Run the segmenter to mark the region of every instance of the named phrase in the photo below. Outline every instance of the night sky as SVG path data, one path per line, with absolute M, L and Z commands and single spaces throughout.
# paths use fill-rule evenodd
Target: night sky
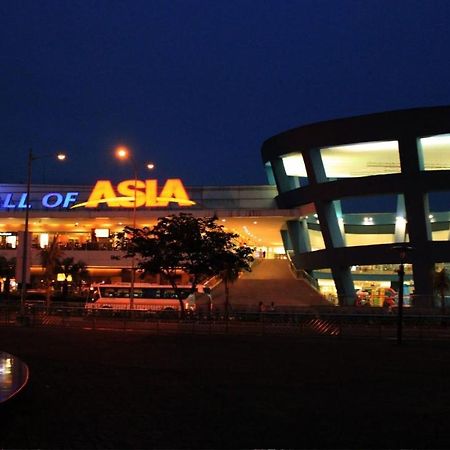
M 33 166 L 33 183 L 93 184 L 99 178 L 123 179 L 132 177 L 131 166 L 112 159 L 115 145 L 126 144 L 132 149 L 139 164 L 151 159 L 158 167 L 151 176 L 142 171 L 140 177 L 181 177 L 187 186 L 200 185 L 261 184 L 266 182 L 259 149 L 265 139 L 284 130 L 312 122 L 391 109 L 450 104 L 450 2 L 426 0 L 361 0 L 235 1 L 231 0 L 91 1 L 4 0 L 0 2 L 0 125 L 2 162 L 0 184 L 25 181 L 27 152 L 30 146 L 38 156 L 65 149 L 70 158 L 62 167 L 50 159 L 36 160 Z

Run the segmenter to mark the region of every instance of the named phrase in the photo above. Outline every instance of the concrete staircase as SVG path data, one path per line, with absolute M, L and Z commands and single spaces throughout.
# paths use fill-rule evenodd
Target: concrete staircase
M 316 306 L 321 305 L 325 306 L 329 304 L 309 283 L 304 280 L 299 280 L 295 278 L 291 271 L 287 260 L 263 259 L 256 262 L 253 267 L 252 272 L 244 272 L 236 282 L 230 285 L 230 302 L 233 309 L 242 309 L 258 311 L 258 303 L 262 302 L 267 308 L 273 301 L 276 308 L 281 307 L 285 309 L 300 307 Z M 220 284 L 213 292 L 213 302 L 216 307 L 221 307 L 225 301 L 223 284 Z

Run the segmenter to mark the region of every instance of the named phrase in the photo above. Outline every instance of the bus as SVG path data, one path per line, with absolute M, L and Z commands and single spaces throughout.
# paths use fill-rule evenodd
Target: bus
M 171 285 L 161 285 L 145 283 L 135 283 L 133 289 L 133 310 L 150 312 L 173 311 L 180 311 L 180 303 L 175 290 Z M 88 301 L 85 308 L 91 311 L 100 309 L 117 311 L 130 310 L 131 283 L 123 283 L 105 284 L 93 284 L 90 289 Z M 191 286 L 187 285 L 179 285 L 178 290 L 181 294 L 184 309 L 189 312 L 195 311 L 196 289 L 194 293 Z

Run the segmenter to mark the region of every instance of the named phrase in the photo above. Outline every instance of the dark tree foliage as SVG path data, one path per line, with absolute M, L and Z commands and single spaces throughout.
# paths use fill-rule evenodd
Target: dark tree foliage
M 41 261 L 41 265 L 44 270 L 44 277 L 46 285 L 46 307 L 49 308 L 51 301 L 51 290 L 52 278 L 56 275 L 58 266 L 59 266 L 59 261 L 63 253 L 58 245 L 58 239 L 60 235 L 56 234 L 51 242 L 48 247 L 41 250 L 40 255 Z
M 178 286 L 177 271 L 181 270 L 190 276 L 192 292 L 200 282 L 209 277 L 217 275 L 223 277 L 225 272 L 230 276 L 230 280 L 239 272 L 244 270 L 250 271 L 253 249 L 245 245 L 239 245 L 237 240 L 239 235 L 225 231 L 223 226 L 217 223 L 217 217 L 198 218 L 189 214 L 182 213 L 160 218 L 153 228 L 138 228 L 126 227 L 119 236 L 121 248 L 127 251 L 127 256 L 138 255 L 141 259 L 137 266 L 144 271 L 142 275 L 163 273 L 167 278 L 177 294 L 183 312 L 183 306 Z
M 229 295 L 229 284 L 235 282 L 238 278 L 240 273 L 244 270 L 249 270 L 245 267 L 242 267 L 242 261 L 246 261 L 247 251 L 248 247 L 238 247 L 235 252 L 229 252 L 222 254 L 220 259 L 221 263 L 219 269 L 218 275 L 224 283 L 225 295 L 225 320 L 229 319 L 230 306 Z
M 62 283 L 62 295 L 63 299 L 67 299 L 69 284 L 68 286 L 67 276 L 71 274 L 74 285 L 78 287 L 81 285 L 81 281 L 88 278 L 89 274 L 86 263 L 80 260 L 75 262 L 73 257 L 69 257 L 63 258 L 64 253 L 60 248 L 58 244 L 59 235 L 55 235 L 49 246 L 41 250 L 40 254 L 42 267 L 44 270 L 44 278 L 46 282 L 46 303 L 48 308 L 50 306 L 51 298 L 51 288 L 53 278 L 59 273 L 64 273 L 65 279 Z
M 439 293 L 441 301 L 441 310 L 442 314 L 445 314 L 445 297 L 446 293 L 450 290 L 450 278 L 447 271 L 444 267 L 441 271 L 436 271 L 434 274 L 434 278 L 433 282 L 435 291 Z
M 6 298 L 9 298 L 10 288 L 10 283 L 11 279 L 15 276 L 16 264 L 16 258 L 12 258 L 8 260 L 5 256 L 0 256 L 0 277 L 5 278 L 5 281 L 3 285 L 3 292 Z
M 72 281 L 74 286 L 78 289 L 80 288 L 82 281 L 88 279 L 89 273 L 86 263 L 81 260 L 75 261 L 73 257 L 67 257 L 57 262 L 56 273 L 64 273 L 65 277 L 64 281 L 62 283 L 62 295 L 63 299 L 67 299 L 68 291 L 69 287 L 67 279 L 69 275 L 72 277 Z

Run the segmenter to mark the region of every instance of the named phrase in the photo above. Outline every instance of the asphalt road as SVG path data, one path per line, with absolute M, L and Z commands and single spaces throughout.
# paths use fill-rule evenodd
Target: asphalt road
M 22 394 L 0 411 L 0 448 L 371 448 L 450 448 L 450 433 L 448 425 L 448 410 L 450 402 L 450 344 L 443 342 L 409 342 L 401 347 L 390 341 L 306 340 L 283 336 L 202 336 L 179 335 L 161 336 L 145 334 L 13 327 L 0 329 L 1 348 L 25 360 L 30 368 L 30 384 Z

